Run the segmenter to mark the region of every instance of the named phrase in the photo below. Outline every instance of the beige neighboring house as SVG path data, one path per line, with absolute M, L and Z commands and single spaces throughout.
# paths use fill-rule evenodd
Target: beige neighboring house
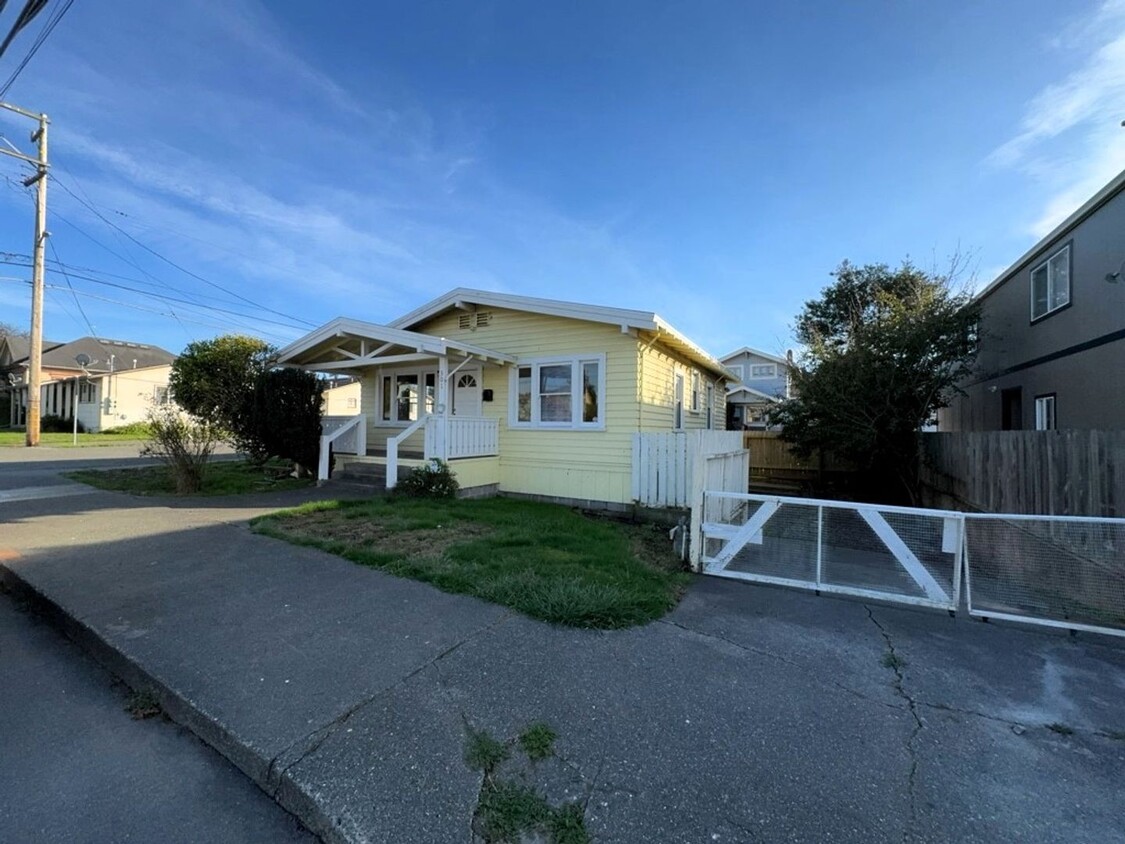
M 323 393 L 323 412 L 325 416 L 347 416 L 359 414 L 361 410 L 361 383 L 357 380 L 353 380 L 347 383 L 339 383 L 326 388 Z
M 364 453 L 355 459 L 406 467 L 436 456 L 447 458 L 463 489 L 501 492 L 562 500 L 626 505 L 633 500 L 634 434 L 725 428 L 726 385 L 732 375 L 719 361 L 654 313 L 458 288 L 385 325 L 340 317 L 297 340 L 279 352 L 279 363 L 333 375 L 347 374 L 358 379 Z M 325 423 L 350 432 L 347 422 L 328 419 Z
M 105 338 L 84 337 L 67 343 L 56 344 L 44 351 L 42 359 L 41 414 L 73 419 L 77 398 L 77 419 L 87 431 L 95 432 L 144 421 L 150 407 L 170 401 L 168 383 L 174 354 L 155 346 Z M 9 425 L 16 427 L 26 424 L 28 390 L 27 383 L 28 355 L 24 349 L 23 357 L 10 359 L 6 366 L 11 396 Z

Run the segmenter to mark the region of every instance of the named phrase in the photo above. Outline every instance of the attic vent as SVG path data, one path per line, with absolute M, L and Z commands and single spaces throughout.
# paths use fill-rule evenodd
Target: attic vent
M 492 315 L 490 312 L 479 312 L 475 314 L 475 327 L 480 327 L 489 325 L 491 321 Z
M 472 314 L 461 314 L 459 317 L 459 329 L 463 330 L 472 328 Z

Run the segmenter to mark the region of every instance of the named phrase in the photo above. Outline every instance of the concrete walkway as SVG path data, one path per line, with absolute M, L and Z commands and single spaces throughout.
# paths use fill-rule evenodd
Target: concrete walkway
M 558 733 L 559 761 L 541 784 L 549 795 L 583 802 L 587 825 L 597 842 L 891 841 L 1125 841 L 1119 791 L 1125 768 L 1125 649 L 1115 642 L 987 625 L 941 614 L 882 607 L 701 578 L 667 619 L 638 629 L 609 633 L 553 628 L 494 606 L 249 533 L 245 519 L 314 493 L 193 501 L 138 499 L 106 493 L 0 504 L 0 559 L 13 586 L 33 593 L 67 631 L 128 683 L 157 689 L 169 714 L 215 747 L 327 841 L 467 842 L 481 782 L 461 761 L 467 725 L 510 739 L 530 721 L 548 721 Z

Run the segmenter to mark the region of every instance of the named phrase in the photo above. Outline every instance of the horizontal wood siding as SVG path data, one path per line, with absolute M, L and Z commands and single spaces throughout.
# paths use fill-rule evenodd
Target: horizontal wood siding
M 500 490 L 594 501 L 626 503 L 630 500 L 632 434 L 637 428 L 637 340 L 614 326 L 492 308 L 490 322 L 471 331 L 458 328 L 460 312 L 445 314 L 418 326 L 414 330 L 469 343 L 517 357 L 521 361 L 557 355 L 605 354 L 606 361 L 605 430 L 553 430 L 512 428 L 509 424 L 509 367 L 483 366 L 483 388 L 493 390 L 493 401 L 482 403 L 482 416 L 499 419 L 500 467 Z
M 714 384 L 715 405 L 713 429 L 725 430 L 725 384 L 716 381 L 714 376 L 659 345 L 646 348 L 647 344 L 640 344 L 639 379 L 638 401 L 639 405 L 639 430 L 644 431 L 673 431 L 675 394 L 675 376 L 678 372 L 684 376 L 684 401 L 683 430 L 706 429 L 706 383 Z M 698 412 L 691 412 L 691 372 L 700 373 L 701 406 Z
M 934 496 L 952 498 L 956 503 L 987 512 L 1118 517 L 1125 515 L 1125 430 L 1065 430 L 1057 431 L 1013 431 L 926 433 L 922 439 L 922 482 Z

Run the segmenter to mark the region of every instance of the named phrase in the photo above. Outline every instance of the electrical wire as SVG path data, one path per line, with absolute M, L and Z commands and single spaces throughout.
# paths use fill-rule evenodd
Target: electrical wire
M 143 243 L 108 218 L 95 208 L 93 204 L 81 198 L 62 181 L 56 173 L 53 181 L 107 225 L 120 232 L 133 243 L 145 251 L 183 273 L 223 292 L 245 303 L 278 316 L 301 323 L 309 327 L 314 327 L 314 323 L 271 308 L 244 296 L 196 273 L 184 267 Z
M 47 38 L 73 4 L 74 0 L 64 0 L 63 4 L 47 21 L 39 35 L 33 43 L 28 53 L 15 69 L 8 79 L 0 89 L 0 99 L 4 98 L 11 87 L 27 65 L 38 51 Z

